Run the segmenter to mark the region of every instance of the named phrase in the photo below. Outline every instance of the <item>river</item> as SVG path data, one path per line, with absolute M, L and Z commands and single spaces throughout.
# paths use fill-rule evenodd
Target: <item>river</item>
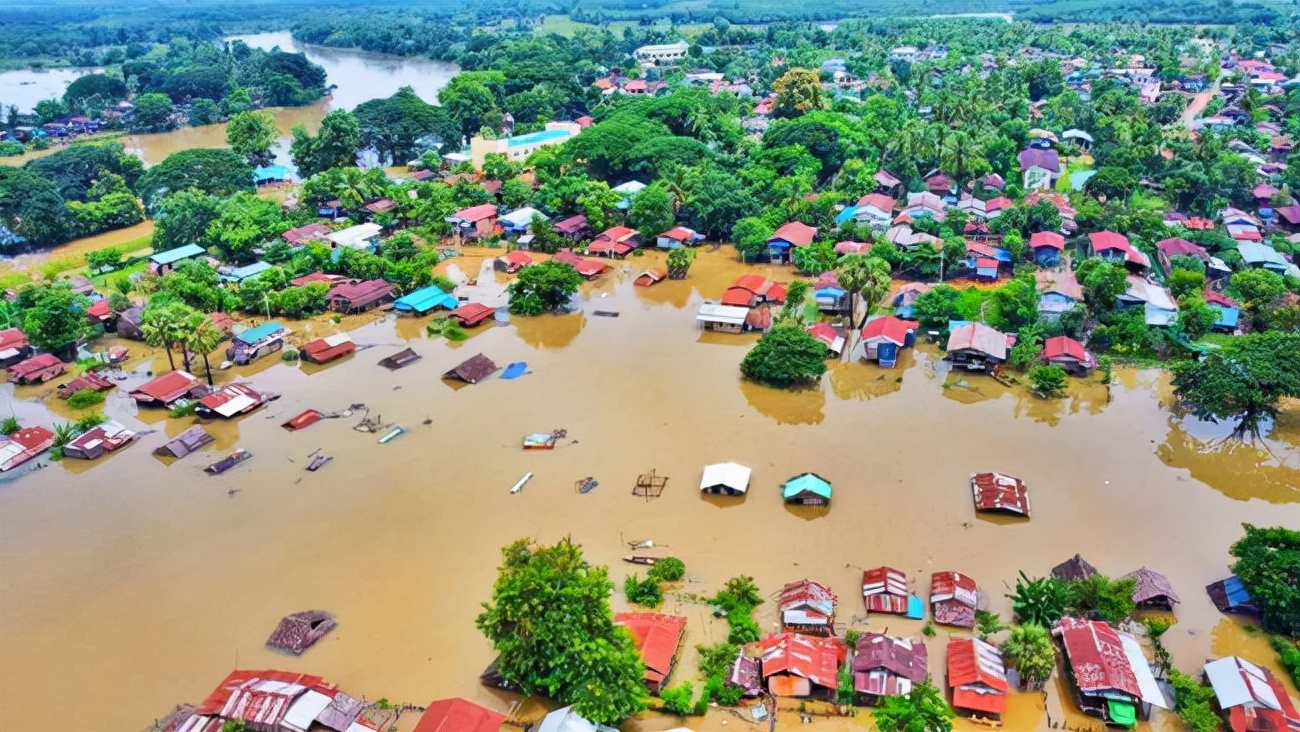
M 423 337 L 423 321 L 368 315 L 343 321 L 363 350 L 328 367 L 289 366 L 270 359 L 220 374 L 284 396 L 241 420 L 211 426 L 219 441 L 205 452 L 166 467 L 149 452 L 193 422 L 137 410 L 120 391 L 109 398 L 108 412 L 135 427 L 159 430 L 124 451 L 95 463 L 65 461 L 0 483 L 0 728 L 44 732 L 140 729 L 181 701 L 199 702 L 232 667 L 280 667 L 324 675 L 350 693 L 421 705 L 458 695 L 504 711 L 513 700 L 476 683 L 493 654 L 472 623 L 493 584 L 500 546 L 523 536 L 549 542 L 570 534 L 596 563 L 608 563 L 617 589 L 632 569 L 618 561 L 628 540 L 651 539 L 687 563 L 686 581 L 663 606 L 690 619 L 676 681 L 694 678 L 695 646 L 724 638 L 725 626 L 689 596 L 710 594 L 730 575 L 751 574 L 769 599 L 782 583 L 808 577 L 838 590 L 841 619 L 860 627 L 916 635 L 922 623 L 877 615 L 864 624 L 858 595 L 862 568 L 888 564 L 904 570 L 924 598 L 930 572 L 956 568 L 980 581 L 986 608 L 1010 616 L 1006 592 L 1020 569 L 1037 576 L 1077 552 L 1112 576 L 1146 565 L 1168 575 L 1183 600 L 1166 641 L 1178 667 L 1191 672 L 1209 657 L 1236 652 L 1279 671 L 1262 639 L 1217 613 L 1201 588 L 1224 576 L 1241 523 L 1300 526 L 1300 405 L 1291 404 L 1267 441 L 1255 447 L 1223 439 L 1223 429 L 1171 414 L 1168 380 L 1161 371 L 1117 369 L 1115 384 L 1074 380 L 1068 397 L 1047 402 L 976 376 L 949 374 L 934 345 L 907 352 L 898 370 L 835 362 L 818 388 L 793 394 L 739 382 L 736 367 L 754 337 L 699 332 L 694 310 L 743 270 L 789 278 L 789 269 L 739 266 L 727 249 L 700 253 L 688 280 L 639 289 L 630 282 L 640 268 L 663 264 L 654 252 L 585 287 L 585 313 L 483 327 L 461 344 Z M 968 475 L 988 469 L 1022 476 L 1029 486 L 1035 513 L 1030 521 L 987 520 L 972 513 Z M 300 658 L 273 654 L 262 643 L 283 614 L 312 607 L 336 612 L 340 627 Z M 353 420 L 327 420 L 295 434 L 278 425 L 303 409 L 338 410 L 358 401 L 410 432 L 386 446 L 350 429 Z M 1054 680 L 1047 696 L 1014 695 L 1007 730 L 1047 729 L 1047 718 L 1082 725 L 1063 684 Z M 697 487 L 702 465 L 730 459 L 755 469 L 749 495 L 741 500 L 702 499 Z M 453 388 L 438 375 L 480 351 L 500 365 L 526 360 L 530 375 Z M 782 480 L 814 470 L 836 486 L 830 509 L 790 509 L 778 499 Z M 24 420 L 52 420 L 38 400 L 53 387 L 2 387 Z M 649 501 L 630 495 L 635 477 L 652 468 L 671 478 L 662 497 Z M 255 459 L 218 478 L 200 468 L 238 445 L 253 450 Z M 565 427 L 569 438 L 552 452 L 523 452 L 524 434 Z M 750 729 L 732 715 L 717 711 L 685 723 L 704 732 Z M 406 341 L 424 358 L 397 373 L 375 365 Z M 167 360 L 132 342 L 133 367 L 163 369 Z M 945 631 L 928 641 L 932 675 L 942 680 Z M 653 716 L 626 724 L 627 732 L 654 732 L 681 722 Z M 317 474 L 303 471 L 307 455 L 318 448 L 336 459 Z M 817 731 L 862 729 L 862 717 L 816 722 Z M 298 341 L 332 332 L 333 325 L 293 323 Z M 590 494 L 576 494 L 573 483 L 587 475 L 600 482 Z M 454 264 L 472 275 L 480 263 L 471 250 Z M 770 601 L 757 610 L 765 630 L 777 618 Z M 507 490 L 526 471 L 536 476 L 518 496 Z M 1152 729 L 1178 729 L 1165 716 Z

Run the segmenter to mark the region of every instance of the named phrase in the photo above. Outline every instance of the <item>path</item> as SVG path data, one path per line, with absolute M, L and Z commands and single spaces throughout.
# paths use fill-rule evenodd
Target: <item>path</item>
M 1180 118 L 1180 123 L 1184 126 L 1190 129 L 1193 122 L 1205 108 L 1213 97 L 1217 95 L 1220 90 L 1222 75 L 1215 80 L 1211 88 L 1194 96 L 1184 111 Z

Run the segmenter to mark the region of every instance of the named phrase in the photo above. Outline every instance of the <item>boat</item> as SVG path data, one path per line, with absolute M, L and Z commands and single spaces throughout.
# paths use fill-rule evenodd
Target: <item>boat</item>
M 510 494 L 515 494 L 520 492 L 528 481 L 533 477 L 533 473 L 529 472 L 524 475 L 510 490 Z
M 554 448 L 557 440 L 556 436 L 552 433 L 533 433 L 526 436 L 523 440 L 523 449 L 528 450 L 550 450 Z
M 632 555 L 622 557 L 623 561 L 634 564 L 649 566 L 654 566 L 659 559 L 656 557 L 652 557 Z
M 310 472 L 314 472 L 332 461 L 333 457 L 328 455 L 317 455 L 311 459 L 305 469 Z
M 292 431 L 303 429 L 317 422 L 322 419 L 324 415 L 316 409 L 308 409 L 280 425 L 286 429 Z
M 204 468 L 205 472 L 215 475 L 223 473 L 252 457 L 252 453 L 243 448 L 239 448 L 225 457 L 211 464 Z
M 578 481 L 575 487 L 578 492 L 582 494 L 586 494 L 593 490 L 598 486 L 598 482 L 593 477 L 589 476 Z
M 385 444 L 399 436 L 407 431 L 400 425 L 394 425 L 387 433 L 378 439 L 378 444 Z

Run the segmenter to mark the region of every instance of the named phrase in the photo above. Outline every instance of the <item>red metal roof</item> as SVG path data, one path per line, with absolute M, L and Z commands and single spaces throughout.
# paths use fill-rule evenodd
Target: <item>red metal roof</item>
M 1030 505 L 1025 484 L 1018 478 L 998 473 L 989 472 L 974 474 L 970 477 L 976 511 L 993 511 L 1008 512 L 1025 516 L 1030 516 Z
M 497 713 L 461 698 L 451 698 L 432 702 L 417 722 L 412 732 L 498 732 L 505 719 L 505 715 Z
M 887 696 L 908 693 L 912 684 L 921 682 L 928 674 L 928 650 L 922 642 L 870 632 L 865 632 L 859 638 L 852 664 L 855 690 L 875 696 Z
M 841 241 L 835 245 L 834 250 L 836 254 L 859 253 L 865 253 L 870 251 L 872 247 L 872 243 L 867 242 Z
M 868 611 L 898 614 L 907 614 L 909 596 L 906 575 L 898 570 L 883 566 L 864 571 L 862 583 L 865 607 Z
M 519 250 L 515 250 L 507 253 L 504 257 L 509 263 L 517 268 L 521 268 L 532 264 L 533 260 L 532 256 L 526 252 Z
M 948 684 L 953 693 L 953 706 L 958 709 L 1001 716 L 1005 710 L 1009 688 L 1000 650 L 990 644 L 975 638 L 957 637 L 949 640 L 947 648 Z
M 659 235 L 659 238 L 665 238 L 680 242 L 688 240 L 696 235 L 695 231 L 686 227 L 678 226 L 666 231 Z
M 220 413 L 220 408 L 224 405 L 238 400 L 240 406 L 231 413 L 221 415 L 228 417 L 247 412 L 268 401 L 268 396 L 256 391 L 246 384 L 242 383 L 233 383 L 225 386 L 199 400 L 199 405 L 205 409 Z
M 1231 299 L 1217 291 L 1207 287 L 1203 293 L 1204 298 L 1207 304 L 1218 305 L 1226 307 L 1235 307 L 1236 303 Z
M 54 433 L 42 426 L 34 426 L 20 429 L 8 436 L 12 441 L 29 450 L 42 449 L 47 446 L 54 439 Z
M 34 356 L 9 367 L 8 371 L 12 378 L 26 379 L 44 370 L 64 366 L 63 362 L 57 357 L 52 354 L 45 353 Z
M 563 220 L 557 223 L 554 227 L 557 232 L 562 234 L 571 235 L 578 233 L 588 225 L 587 217 L 581 215 L 577 215 Z
M 1167 257 L 1180 256 L 1193 256 L 1203 260 L 1208 260 L 1207 250 L 1183 238 L 1174 237 L 1159 241 L 1156 248 Z
M 622 226 L 617 226 L 608 229 L 600 234 L 596 240 L 605 239 L 614 242 L 622 242 L 627 239 L 638 235 L 640 231 Z
M 0 330 L 0 351 L 22 348 L 28 345 L 28 341 L 23 331 L 18 328 L 9 328 L 4 330 Z
M 958 350 L 971 349 L 999 359 L 1005 359 L 1007 354 L 1007 339 L 1006 335 L 982 323 L 969 323 L 953 329 L 950 334 L 946 349 L 950 352 Z
M 893 316 L 881 316 L 868 321 L 863 327 L 861 336 L 864 341 L 871 340 L 885 340 L 903 346 L 909 333 L 915 333 L 919 327 L 919 322 L 906 320 Z
M 1127 251 L 1130 247 L 1130 242 L 1124 235 L 1114 232 L 1106 231 L 1090 233 L 1088 236 L 1094 250 L 1098 252 L 1113 249 L 1118 249 Z
M 396 206 L 396 202 L 391 199 L 386 198 L 382 198 L 366 205 L 365 208 L 372 213 L 380 213 L 391 209 Z
M 575 265 L 575 269 L 582 275 L 589 278 L 600 274 L 609 269 L 609 266 L 601 262 L 583 259 L 579 263 Z
M 593 241 L 588 247 L 588 253 L 597 255 L 611 253 L 621 256 L 625 255 L 636 249 L 635 243 L 624 241 L 617 241 L 606 238 L 602 235 Z
M 147 382 L 131 392 L 132 397 L 138 400 L 143 396 L 151 400 L 167 404 L 184 396 L 200 383 L 198 379 L 187 372 L 178 370 L 161 375 Z
M 813 683 L 826 688 L 836 688 L 839 665 L 847 656 L 846 648 L 838 638 L 827 638 L 787 632 L 767 636 L 761 640 L 762 656 L 762 675 L 764 679 L 777 674 L 796 676 L 807 679 Z
M 979 257 L 976 262 L 976 269 L 992 269 L 996 270 L 998 267 L 998 260 L 993 258 L 985 257 Z
M 491 307 L 484 304 L 469 302 L 456 308 L 449 313 L 448 317 L 460 321 L 462 325 L 473 327 L 494 314 L 495 310 Z
M 1072 358 L 1082 363 L 1092 362 L 1092 356 L 1081 343 L 1067 336 L 1057 336 L 1048 339 L 1044 344 L 1043 351 L 1043 358 L 1050 360 L 1063 357 Z
M 488 203 L 475 206 L 458 211 L 452 216 L 467 223 L 475 223 L 479 221 L 486 220 L 497 216 L 497 209 L 495 205 Z
M 1045 247 L 1049 247 L 1058 250 L 1063 250 L 1065 245 L 1064 237 L 1059 233 L 1043 231 L 1032 234 L 1029 241 L 1030 247 L 1034 249 Z
M 985 208 L 986 212 L 999 211 L 1011 207 L 1015 204 L 1011 199 L 1001 196 L 989 200 L 985 204 Z
M 829 348 L 833 345 L 838 335 L 834 328 L 829 323 L 818 322 L 807 327 L 807 332 L 820 342 Z
M 973 627 L 975 623 L 975 616 L 978 597 L 978 587 L 971 577 L 955 571 L 945 571 L 932 574 L 930 600 L 935 623 L 961 627 Z
M 584 260 L 570 249 L 566 248 L 561 248 L 553 257 L 554 260 L 569 264 L 575 267 Z
M 971 255 L 975 255 L 980 257 L 995 258 L 998 250 L 994 247 L 978 241 L 968 240 L 965 243 L 966 252 Z
M 816 228 L 799 222 L 790 222 L 777 229 L 770 240 L 784 240 L 797 247 L 807 246 L 811 244 L 816 234 Z
M 331 232 L 330 226 L 320 223 L 313 223 L 307 225 L 291 229 L 282 234 L 282 238 L 292 245 L 297 246 L 314 239 L 322 239 Z
M 340 338 L 336 335 L 313 340 L 303 345 L 300 350 L 304 358 L 314 363 L 323 364 L 356 351 L 356 346 L 350 337 Z
M 665 681 L 674 664 L 687 621 L 685 617 L 655 613 L 620 613 L 615 616 L 615 622 L 628 628 L 641 655 L 645 668 L 644 680 L 648 683 L 656 686 Z
M 880 193 L 872 193 L 860 198 L 857 203 L 858 207 L 872 206 L 886 213 L 891 213 L 896 205 L 897 201 L 895 199 Z
M 87 316 L 96 319 L 101 320 L 111 315 L 112 311 L 107 299 L 101 299 L 91 304 L 86 310 Z
M 1110 625 L 1101 621 L 1082 620 L 1065 616 L 1053 626 L 1052 633 L 1061 639 L 1078 688 L 1082 692 L 1093 695 L 1109 691 L 1117 691 L 1141 699 L 1141 692 L 1136 677 L 1126 655 L 1118 632 Z
M 364 303 L 371 300 L 383 298 L 392 293 L 393 288 L 391 284 L 381 278 L 356 282 L 352 282 L 337 284 L 327 293 L 327 300 L 344 300 L 350 303 Z
M 833 616 L 837 598 L 830 588 L 820 583 L 805 579 L 786 584 L 779 592 L 777 606 L 782 613 L 792 610 L 801 610 L 819 615 L 828 621 Z M 828 606 L 831 612 L 824 612 Z

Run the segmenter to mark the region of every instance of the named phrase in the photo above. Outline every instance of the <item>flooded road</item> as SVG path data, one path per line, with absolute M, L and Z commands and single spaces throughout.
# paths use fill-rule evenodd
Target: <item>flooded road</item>
M 885 563 L 906 571 L 923 598 L 934 570 L 959 569 L 981 582 L 984 606 L 1009 618 L 1008 591 L 1019 569 L 1036 576 L 1078 551 L 1102 571 L 1116 576 L 1145 565 L 1167 574 L 1184 601 L 1165 640 L 1179 668 L 1191 671 L 1213 655 L 1238 652 L 1277 671 L 1272 652 L 1214 609 L 1201 588 L 1227 575 L 1228 549 L 1245 522 L 1300 526 L 1296 420 L 1282 420 L 1267 443 L 1254 447 L 1219 442 L 1213 429 L 1170 415 L 1166 380 L 1156 371 L 1116 371 L 1116 384 L 1076 383 L 1067 399 L 1045 402 L 974 376 L 948 374 L 932 345 L 916 349 L 896 371 L 854 363 L 835 364 L 817 389 L 790 394 L 738 381 L 737 366 L 754 337 L 700 333 L 694 311 L 743 269 L 726 252 L 701 252 L 688 280 L 637 289 L 630 282 L 641 268 L 663 265 L 659 253 L 633 259 L 587 288 L 584 313 L 481 327 L 464 343 L 425 338 L 421 321 L 362 316 L 343 322 L 363 349 L 339 363 L 309 369 L 266 360 L 220 375 L 285 395 L 267 409 L 212 427 L 219 444 L 166 467 L 149 452 L 192 422 L 134 410 L 123 393 L 110 396 L 109 414 L 158 431 L 121 453 L 88 466 L 55 464 L 0 485 L 0 729 L 66 731 L 62 707 L 73 692 L 82 708 L 76 726 L 86 730 L 140 730 L 180 701 L 198 702 L 233 667 L 279 667 L 321 674 L 350 693 L 422 705 L 435 698 L 459 695 L 504 711 L 514 698 L 480 688 L 476 679 L 493 655 L 472 621 L 491 591 L 501 546 L 522 536 L 550 542 L 569 534 L 622 585 L 626 540 L 651 539 L 687 563 L 686 580 L 662 608 L 690 618 L 676 681 L 694 679 L 695 645 L 724 639 L 726 626 L 685 596 L 712 593 L 730 576 L 750 573 L 768 598 L 786 581 L 807 577 L 830 584 L 840 595 L 840 616 L 861 628 L 918 634 L 923 623 L 878 615 L 863 623 L 859 588 L 862 569 Z M 987 469 L 1020 475 L 1030 487 L 1035 515 L 1027 522 L 987 521 L 972 512 L 968 475 Z M 336 613 L 340 627 L 299 659 L 273 654 L 262 645 L 281 616 L 312 607 Z M 328 420 L 293 434 L 278 425 L 303 409 L 340 410 L 357 401 L 409 433 L 386 445 L 350 428 L 355 419 Z M 778 497 L 781 481 L 814 470 L 836 486 L 831 509 L 810 517 L 787 510 Z M 754 468 L 749 496 L 739 500 L 702 500 L 697 487 L 702 465 L 730 459 Z M 1053 681 L 1048 696 L 1016 695 L 1007 729 L 1046 729 L 1048 716 L 1082 723 Z M 525 360 L 531 374 L 452 389 L 439 375 L 480 351 L 501 365 Z M 630 495 L 635 477 L 651 467 L 671 478 L 662 497 L 649 501 Z M 23 418 L 50 417 L 34 400 L 52 387 L 4 387 Z M 238 445 L 256 457 L 221 477 L 207 476 L 200 468 Z M 566 428 L 569 438 L 552 452 L 522 451 L 524 434 Z M 394 373 L 375 365 L 406 340 L 424 358 Z M 710 732 L 749 726 L 717 711 L 685 724 Z M 944 631 L 929 642 L 932 675 L 944 678 Z M 305 456 L 318 448 L 336 459 L 318 473 L 304 472 Z M 626 726 L 644 732 L 678 726 L 676 720 L 652 716 Z M 319 323 L 293 325 L 299 341 L 331 331 Z M 862 729 L 861 718 L 818 721 L 827 730 Z M 574 482 L 589 475 L 600 482 L 590 494 L 575 493 Z M 757 610 L 764 629 L 776 627 L 771 602 Z M 525 471 L 536 475 L 518 496 L 507 491 Z M 454 262 L 462 272 L 478 272 L 479 260 L 469 255 Z

